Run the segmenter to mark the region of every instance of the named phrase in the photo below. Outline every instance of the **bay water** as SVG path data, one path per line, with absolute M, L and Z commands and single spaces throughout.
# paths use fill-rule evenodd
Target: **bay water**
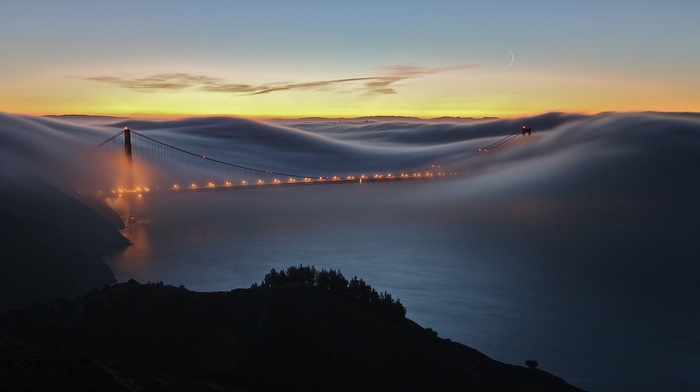
M 247 189 L 238 191 L 169 193 L 148 195 L 137 204 L 140 221 L 123 231 L 134 245 L 106 258 L 119 281 L 162 282 L 196 291 L 221 291 L 248 287 L 274 268 L 278 270 L 300 264 L 341 271 L 349 279 L 356 275 L 381 292 L 388 291 L 408 308 L 407 317 L 445 337 L 477 349 L 496 360 L 519 365 L 529 358 L 539 361 L 540 369 L 556 374 L 576 386 L 594 391 L 697 390 L 700 386 L 700 308 L 692 279 L 697 275 L 697 267 L 657 266 L 645 259 L 669 250 L 664 244 L 649 249 L 639 242 L 652 241 L 659 222 L 643 223 L 637 215 L 595 213 L 576 205 L 515 198 L 474 198 L 459 192 L 465 182 L 451 180 L 421 183 L 389 183 Z M 691 246 L 672 236 L 667 245 Z

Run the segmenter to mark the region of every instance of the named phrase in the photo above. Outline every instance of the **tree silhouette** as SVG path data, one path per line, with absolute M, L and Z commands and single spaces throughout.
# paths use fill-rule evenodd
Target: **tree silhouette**
M 393 317 L 401 318 L 405 317 L 406 310 L 399 300 L 393 298 L 391 294 L 387 292 L 379 293 L 362 279 L 354 277 L 349 281 L 344 277 L 340 271 L 323 269 L 319 271 L 313 266 L 292 266 L 279 272 L 273 268 L 265 276 L 259 285 L 255 283 L 250 288 L 294 286 L 311 288 L 360 302 Z
M 531 369 L 536 369 L 538 366 L 539 365 L 537 361 L 535 360 L 529 359 L 524 362 L 527 367 Z

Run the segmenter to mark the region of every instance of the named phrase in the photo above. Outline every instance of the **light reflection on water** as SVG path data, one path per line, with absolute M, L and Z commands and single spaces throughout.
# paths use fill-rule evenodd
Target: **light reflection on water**
M 530 358 L 538 360 L 541 367 L 579 386 L 594 390 L 641 390 L 637 353 L 642 352 L 652 357 L 664 354 L 662 349 L 655 351 L 648 346 L 671 344 L 668 331 L 659 332 L 653 313 L 635 312 L 623 295 L 628 288 L 608 284 L 617 269 L 601 256 L 605 254 L 621 255 L 630 249 L 610 250 L 602 239 L 611 237 L 584 216 L 543 216 L 542 204 L 517 201 L 502 212 L 471 200 L 461 201 L 443 196 L 451 184 L 434 188 L 404 184 L 374 184 L 303 188 L 269 189 L 161 196 L 144 199 L 139 207 L 141 222 L 123 233 L 135 244 L 107 260 L 119 280 L 160 281 L 198 291 L 218 291 L 251 286 L 272 268 L 280 269 L 299 264 L 340 270 L 346 277 L 359 276 L 380 291 L 389 291 L 408 308 L 408 317 L 423 326 L 435 329 L 440 335 L 467 344 L 496 359 L 517 365 Z M 675 364 L 656 364 L 663 380 L 649 380 L 646 385 L 664 384 L 663 377 L 689 377 L 682 371 L 700 364 L 693 353 L 700 350 L 697 333 L 689 338 L 696 339 Z M 682 329 L 698 325 L 697 318 L 689 321 Z M 630 228 L 613 227 L 614 233 Z

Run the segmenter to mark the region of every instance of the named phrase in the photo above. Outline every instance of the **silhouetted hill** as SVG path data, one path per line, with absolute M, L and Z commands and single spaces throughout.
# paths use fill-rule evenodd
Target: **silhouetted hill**
M 543 371 L 499 363 L 464 345 L 438 338 L 436 334 L 405 318 L 387 314 L 352 298 L 338 296 L 317 288 L 292 285 L 233 290 L 229 292 L 200 293 L 161 284 L 141 284 L 132 281 L 89 293 L 79 300 L 0 311 L 0 332 L 26 343 L 60 346 L 183 377 L 256 391 L 276 390 L 301 391 L 355 391 L 364 390 L 399 391 L 578 391 L 562 380 Z
M 98 357 L 84 353 L 55 347 L 30 345 L 0 340 L 0 387 L 3 392 L 26 391 L 38 392 L 45 391 L 70 391 L 75 392 L 84 391 L 88 392 L 101 391 L 142 391 L 157 392 L 176 391 L 199 392 L 243 392 L 241 389 L 210 384 L 186 379 L 168 374 L 156 372 L 130 364 Z
M 75 298 L 94 288 L 116 281 L 110 268 L 97 256 L 89 254 L 74 242 L 70 240 L 55 226 L 26 217 L 19 219 L 8 213 L 0 212 L 0 247 L 2 254 L 0 265 L 0 307 L 11 306 L 39 301 L 50 301 L 61 297 Z
M 110 268 L 100 259 L 100 255 L 128 245 L 129 241 L 119 233 L 118 229 L 124 227 L 121 218 L 102 201 L 85 198 L 81 200 L 72 197 L 43 181 L 28 175 L 24 176 L 2 173 L 0 178 L 0 248 L 4 252 L 0 258 L 0 307 L 11 306 L 38 301 L 49 301 L 59 298 L 74 298 L 91 290 L 116 281 Z
M 124 226 L 118 214 L 108 208 L 103 202 L 87 198 L 80 200 L 70 196 L 58 189 L 41 180 L 28 176 L 24 178 L 5 176 L 0 176 L 0 212 L 5 211 L 20 219 L 27 217 L 56 226 L 70 240 L 76 243 L 90 254 L 103 254 L 128 245 L 129 241 L 117 231 Z

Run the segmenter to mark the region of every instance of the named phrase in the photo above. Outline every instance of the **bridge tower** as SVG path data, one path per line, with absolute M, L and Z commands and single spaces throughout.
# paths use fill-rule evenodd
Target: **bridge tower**
M 127 186 L 128 192 L 126 193 L 126 197 L 128 208 L 128 223 L 137 223 L 136 208 L 135 207 L 136 202 L 134 188 L 133 164 L 131 138 L 131 131 L 126 125 L 123 130 L 124 138 L 124 147 L 127 169 Z

